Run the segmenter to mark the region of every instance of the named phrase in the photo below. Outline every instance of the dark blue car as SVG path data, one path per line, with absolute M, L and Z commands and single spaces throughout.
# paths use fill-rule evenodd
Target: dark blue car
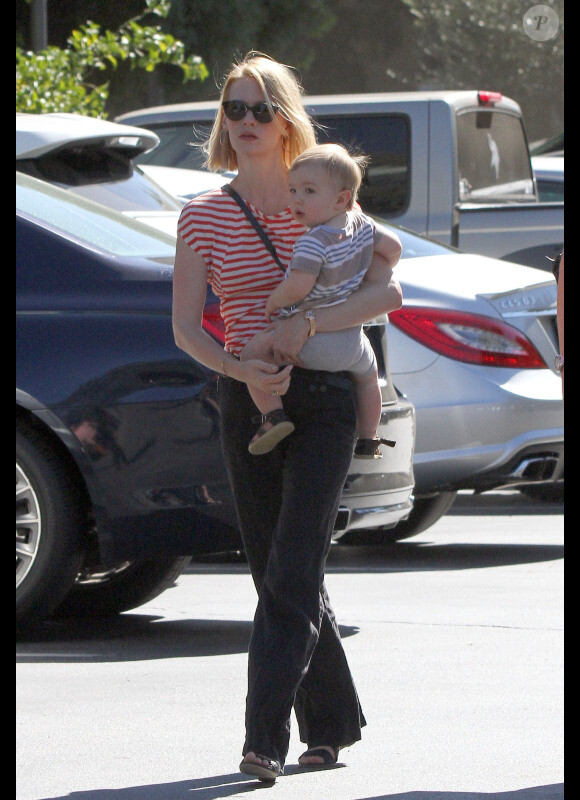
M 22 625 L 40 620 L 54 612 L 64 615 L 112 614 L 146 603 L 174 581 L 192 555 L 232 551 L 242 547 L 220 447 L 220 417 L 215 395 L 216 375 L 175 347 L 171 325 L 172 275 L 175 238 L 29 176 L 17 174 L 17 457 L 16 480 L 17 536 L 17 616 Z M 407 517 L 412 507 L 414 407 L 395 392 L 387 374 L 385 324 L 376 324 L 367 329 L 382 365 L 383 403 L 382 434 L 398 442 L 381 461 L 354 461 L 334 530 L 336 539 L 367 529 L 390 530 Z M 219 308 L 210 292 L 205 317 L 206 328 L 219 339 L 222 334 Z

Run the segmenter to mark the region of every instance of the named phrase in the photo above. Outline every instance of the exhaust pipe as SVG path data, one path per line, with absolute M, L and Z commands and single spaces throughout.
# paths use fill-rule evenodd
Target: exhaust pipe
M 510 477 L 521 480 L 530 481 L 550 481 L 554 476 L 558 462 L 557 456 L 539 456 L 523 459 L 515 469 L 510 473 Z

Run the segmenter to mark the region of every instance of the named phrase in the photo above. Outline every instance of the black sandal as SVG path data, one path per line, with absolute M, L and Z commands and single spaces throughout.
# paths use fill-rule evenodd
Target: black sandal
M 338 759 L 339 748 L 331 747 L 332 753 L 325 747 L 320 747 L 309 748 L 299 757 L 299 762 L 302 766 L 315 768 L 320 767 L 333 765 L 337 763 Z M 300 761 L 303 757 L 318 757 L 322 759 L 323 764 L 313 763 L 304 763 Z
M 249 452 L 255 455 L 264 454 L 271 451 L 280 441 L 294 431 L 295 427 L 291 421 L 286 415 L 284 409 L 277 409 L 257 417 L 261 424 L 256 433 L 252 439 L 248 448 Z
M 279 761 L 255 754 L 255 758 L 267 763 L 267 765 L 257 763 L 249 761 L 242 760 L 239 768 L 242 773 L 256 777 L 263 782 L 274 782 L 279 775 L 283 774 L 283 769 Z
M 393 448 L 396 444 L 395 441 L 382 438 L 366 439 L 360 438 L 357 443 L 354 452 L 354 458 L 365 459 L 373 459 L 382 458 L 383 455 L 380 449 L 381 443 Z

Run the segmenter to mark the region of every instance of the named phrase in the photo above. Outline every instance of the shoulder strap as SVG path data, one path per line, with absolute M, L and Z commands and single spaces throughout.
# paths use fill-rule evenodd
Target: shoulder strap
M 241 196 L 232 188 L 230 184 L 227 184 L 222 187 L 237 203 L 254 228 L 260 238 L 279 267 L 286 273 L 286 269 L 278 257 L 275 247 Z

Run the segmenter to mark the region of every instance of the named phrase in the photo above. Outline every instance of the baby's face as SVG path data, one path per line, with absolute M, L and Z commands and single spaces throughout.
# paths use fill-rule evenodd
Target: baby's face
M 304 164 L 291 171 L 289 177 L 290 205 L 294 218 L 309 228 L 326 223 L 342 210 L 339 201 L 340 187 L 335 179 L 328 175 L 322 166 Z

